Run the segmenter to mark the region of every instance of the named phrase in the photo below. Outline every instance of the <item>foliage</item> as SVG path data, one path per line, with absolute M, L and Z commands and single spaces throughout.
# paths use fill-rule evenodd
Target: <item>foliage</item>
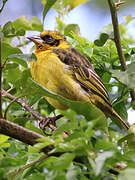
M 27 97 L 27 103 L 37 111 L 44 116 L 52 116 L 53 112 L 62 114 L 64 117 L 57 121 L 58 130 L 53 132 L 52 136 L 46 136 L 37 126 L 36 120 L 32 118 L 32 114 L 16 103 L 12 103 L 7 113 L 7 119 L 31 130 L 43 135 L 45 137 L 39 140 L 39 142 L 33 146 L 29 146 L 21 142 L 4 135 L 0 134 L 0 177 L 4 180 L 32 180 L 36 179 L 41 180 L 54 180 L 58 179 L 67 180 L 85 180 L 89 179 L 100 180 L 130 179 L 134 179 L 135 162 L 134 139 L 134 128 L 131 129 L 130 134 L 126 135 L 112 121 L 108 120 L 100 109 L 87 102 L 76 102 L 68 100 L 42 87 L 33 81 L 31 78 L 28 62 L 36 59 L 34 54 L 24 54 L 23 51 L 29 47 L 29 42 L 25 37 L 26 31 L 43 31 L 43 26 L 41 22 L 37 17 L 32 17 L 29 21 L 24 15 L 14 21 L 10 21 L 0 28 L 0 37 L 2 37 L 2 63 L 4 64 L 2 82 L 3 89 L 10 90 L 10 94 L 16 97 Z M 135 88 L 135 40 L 127 34 L 127 26 L 134 18 L 127 15 L 125 24 L 120 24 L 120 30 L 122 42 L 122 46 L 128 67 L 126 71 L 122 72 L 116 48 L 113 39 L 112 26 L 106 27 L 100 35 L 98 39 L 93 42 L 91 42 L 80 35 L 80 30 L 77 24 L 66 24 L 63 16 L 77 6 L 86 2 L 88 0 L 77 1 L 65 0 L 61 1 L 57 0 L 51 1 L 42 1 L 42 4 L 46 3 L 43 13 L 43 20 L 49 9 L 53 7 L 58 12 L 60 16 L 56 18 L 57 30 L 66 36 L 69 42 L 79 51 L 86 56 L 104 83 L 110 95 L 113 107 L 121 115 L 123 119 L 127 120 L 127 110 L 134 105 L 130 98 L 130 91 Z M 44 95 L 58 100 L 70 108 L 66 111 L 62 111 L 55 109 L 45 100 Z M 53 145 L 54 149 L 48 153 L 50 156 L 44 160 L 36 163 L 38 159 L 43 157 L 44 153 L 39 153 L 40 149 L 49 145 Z M 3 98 L 3 114 L 11 101 L 7 98 Z M 64 139 L 61 134 L 68 131 L 68 137 Z M 61 156 L 50 155 L 53 154 L 61 153 Z M 13 40 L 16 40 L 16 45 L 12 45 Z M 46 132 L 50 133 L 49 128 Z

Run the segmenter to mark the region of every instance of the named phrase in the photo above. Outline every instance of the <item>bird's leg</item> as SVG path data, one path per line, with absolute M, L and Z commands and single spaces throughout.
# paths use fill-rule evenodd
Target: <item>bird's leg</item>
M 56 125 L 56 120 L 60 119 L 60 118 L 64 116 L 60 114 L 61 115 L 59 115 L 52 117 L 45 117 L 44 119 L 44 117 L 39 120 L 39 127 L 44 131 L 45 131 L 47 126 L 50 127 L 49 125 L 53 125 L 56 126 L 55 123 Z

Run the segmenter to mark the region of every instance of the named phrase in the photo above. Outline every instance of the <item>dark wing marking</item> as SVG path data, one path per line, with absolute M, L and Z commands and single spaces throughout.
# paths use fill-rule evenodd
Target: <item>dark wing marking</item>
M 101 97 L 107 104 L 111 105 L 110 102 L 108 93 L 105 87 L 100 78 L 96 73 L 94 69 L 92 67 L 87 58 L 85 57 L 76 50 L 74 48 L 70 48 L 66 50 L 67 49 L 54 48 L 52 51 L 57 55 L 62 62 L 68 65 L 73 69 L 74 75 L 75 80 L 80 83 L 80 84 L 88 93 L 92 93 L 97 95 Z

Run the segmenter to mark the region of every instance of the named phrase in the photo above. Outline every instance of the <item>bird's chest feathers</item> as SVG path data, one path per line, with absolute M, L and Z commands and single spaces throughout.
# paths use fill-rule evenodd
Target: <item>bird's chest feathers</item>
M 38 61 L 37 64 L 34 62 L 31 63 L 31 72 L 32 76 L 34 79 L 36 81 L 47 88 L 51 90 L 55 89 L 55 87 L 59 86 L 59 85 L 64 78 L 65 80 L 65 76 L 69 75 L 69 71 L 67 67 L 67 65 L 63 64 L 56 55 L 52 53 L 47 53 L 49 54 L 40 54 L 42 55 L 38 56 L 37 61 Z

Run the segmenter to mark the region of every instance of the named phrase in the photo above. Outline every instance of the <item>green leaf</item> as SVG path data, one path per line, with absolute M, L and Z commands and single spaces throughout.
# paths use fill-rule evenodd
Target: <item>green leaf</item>
M 36 153 L 30 153 L 28 157 L 27 164 L 29 164 L 37 160 L 41 157 L 43 156 L 39 153 L 38 154 Z
M 17 36 L 24 36 L 25 34 L 25 30 L 20 28 L 16 33 Z
M 101 41 L 105 43 L 108 39 L 109 37 L 109 35 L 105 33 L 101 33 L 100 38 Z
M 32 26 L 30 22 L 26 19 L 26 16 L 23 16 L 13 22 L 13 24 L 15 28 L 17 31 L 21 29 L 20 28 L 24 30 L 32 30 Z
M 74 159 L 75 155 L 72 153 L 64 153 L 64 154 L 60 156 L 56 162 L 55 161 L 54 167 L 56 170 L 60 170 L 68 168 L 73 159 Z
M 21 76 L 21 72 L 19 68 L 18 67 L 13 69 L 8 70 L 7 79 L 7 81 L 13 83 L 14 84 Z
M 62 34 L 64 33 L 64 28 L 65 30 L 66 24 L 62 21 L 60 19 L 60 18 L 56 17 L 57 26 L 57 30 Z
M 73 165 L 69 165 L 71 166 L 69 167 L 66 175 L 66 179 L 69 180 L 77 180 L 76 177 L 79 176 L 80 170 L 80 168 Z M 87 180 L 89 179 L 85 179 L 83 180 Z M 79 179 L 82 180 L 84 179 Z
M 0 137 L 0 144 L 4 143 L 5 142 L 9 139 L 9 136 L 6 136 L 1 134 Z
M 18 124 L 19 124 L 19 125 L 24 127 L 28 120 L 28 119 L 24 117 L 20 117 L 20 116 L 16 118 L 14 116 L 14 122 Z M 25 114 L 24 115 L 25 117 Z
M 125 136 L 119 140 L 119 143 L 121 143 L 126 140 L 127 140 L 129 148 L 130 148 L 134 149 L 135 147 L 135 124 L 134 124 L 132 125 L 131 125 L 128 131 L 128 135 Z
M 128 16 L 124 16 L 124 18 L 126 21 L 126 25 L 130 23 L 131 21 L 135 19 L 135 17 L 134 17 L 131 15 L 126 15 Z
M 73 110 L 69 109 L 65 111 L 60 111 L 60 114 L 64 115 L 65 118 L 70 119 L 70 123 L 67 123 L 67 122 L 63 124 L 59 127 L 57 131 L 54 132 L 55 136 L 56 135 L 60 134 L 65 131 L 66 132 L 68 132 L 74 129 L 77 129 L 78 125 L 78 121 L 81 120 L 79 116 L 78 118 L 78 115 Z
M 105 33 L 102 33 L 99 38 L 100 39 L 95 40 L 94 43 L 96 46 L 103 46 L 105 44 L 109 37 L 109 35 Z
M 34 60 L 35 60 L 36 63 L 37 61 L 37 59 L 35 54 L 33 53 L 31 54 L 13 54 L 9 56 L 8 55 L 8 59 L 12 58 L 16 58 L 23 59 L 25 61 L 30 62 Z
M 32 16 L 32 19 L 31 17 L 30 22 L 32 26 L 32 30 L 37 31 L 38 31 L 42 32 L 43 30 L 43 25 L 40 20 L 37 16 Z
M 25 126 L 25 127 L 29 129 L 42 135 L 44 135 L 43 131 L 40 129 L 36 127 L 35 126 L 35 125 L 29 122 L 27 122 Z
M 36 172 L 38 173 L 32 173 L 29 177 L 28 175 L 27 180 L 45 180 L 46 175 L 44 174 L 46 173 L 41 173 L 43 174 Z
M 95 160 L 96 166 L 95 173 L 96 171 L 96 176 L 98 176 L 100 174 L 103 167 L 104 163 L 106 159 L 112 157 L 114 153 L 111 151 L 106 151 L 102 153 L 99 153 L 96 159 Z
M 99 40 L 98 39 L 94 41 L 94 44 L 97 46 L 103 46 L 103 43 Z
M 31 69 L 25 69 L 22 73 L 21 77 L 21 81 L 20 79 L 22 87 L 24 87 L 24 85 L 29 77 L 31 77 L 30 70 Z
M 126 85 L 128 85 L 126 86 L 130 89 L 135 89 L 135 70 L 134 72 L 135 68 L 135 61 L 130 64 L 128 66 L 127 70 L 123 72 L 116 70 L 110 70 L 110 73 L 111 71 L 113 77 L 117 78 L 120 82 Z
M 64 30 L 64 35 L 67 36 L 72 37 L 71 32 L 73 32 L 77 35 L 80 35 L 80 29 L 78 25 L 79 24 L 70 24 L 66 26 Z
M 135 178 L 135 168 L 128 168 L 120 172 L 120 175 L 118 176 L 118 180 L 134 180 Z
M 92 1 L 90 0 L 66 0 L 65 2 L 65 6 L 69 5 L 70 9 L 68 10 L 71 10 L 76 7 L 87 2 Z
M 50 9 L 55 3 L 57 0 L 47 0 L 43 11 L 43 22 L 44 20 L 46 16 L 46 15 Z
M 10 61 L 14 62 L 26 68 L 28 67 L 27 62 L 21 59 L 15 58 L 11 58 Z
M 9 44 L 3 42 L 2 45 L 2 57 L 3 63 L 4 61 L 9 55 L 19 53 L 19 54 L 22 53 L 20 49 L 18 48 L 16 48 L 12 46 Z
M 135 109 L 135 101 L 133 101 L 132 100 L 131 105 L 134 111 Z
M 55 142 L 52 138 L 48 137 L 43 137 L 45 138 L 38 139 L 37 142 L 40 142 L 31 147 L 29 147 L 29 153 L 34 153 L 38 152 L 42 149 L 50 145 L 54 145 L 55 143 Z
M 30 30 L 39 31 L 43 31 L 43 25 L 38 17 L 34 16 L 33 15 L 29 22 L 24 15 L 23 17 L 22 15 L 22 17 L 21 17 L 13 22 L 14 28 L 15 26 L 16 34 L 16 35 L 21 36 L 23 36 L 25 33 L 25 31 Z
M 111 141 L 109 141 L 100 139 L 98 140 L 97 141 L 95 147 L 96 150 L 98 151 L 102 149 L 102 150 L 106 151 L 113 150 L 111 151 L 117 150 L 117 148 L 116 144 Z
M 91 56 L 93 53 L 93 48 L 92 48 L 90 43 L 86 38 L 82 37 L 79 35 L 78 35 L 72 31 L 71 30 L 70 37 L 72 37 L 72 41 L 71 42 L 72 46 L 76 48 L 79 52 L 83 54 L 87 57 L 91 57 Z
M 13 69 L 18 67 L 18 64 L 14 63 L 10 63 L 6 64 L 6 66 L 4 68 L 4 70 Z
M 8 21 L 4 26 L 2 32 L 3 30 L 4 36 L 12 35 L 15 35 L 15 29 L 12 22 L 10 21 Z
M 17 31 L 21 29 L 20 28 L 24 30 L 32 30 L 32 26 L 30 22 L 27 20 L 25 16 L 23 16 L 13 22 L 13 24 L 15 28 Z
M 118 104 L 116 100 L 113 107 L 116 111 L 122 118 L 122 119 L 127 120 L 128 116 L 128 115 L 125 104 L 124 102 L 119 102 Z M 116 106 L 115 104 L 116 102 Z
M 119 139 L 118 144 L 120 147 L 122 143 L 126 141 L 127 141 L 129 146 L 134 145 L 134 146 L 131 147 L 135 147 L 135 141 L 135 137 L 133 133 L 132 134 L 130 130 L 129 129 L 128 133 L 129 134 Z M 131 129 L 131 128 L 130 127 L 130 129 Z M 132 143 L 133 143 L 133 144 L 132 145 Z

